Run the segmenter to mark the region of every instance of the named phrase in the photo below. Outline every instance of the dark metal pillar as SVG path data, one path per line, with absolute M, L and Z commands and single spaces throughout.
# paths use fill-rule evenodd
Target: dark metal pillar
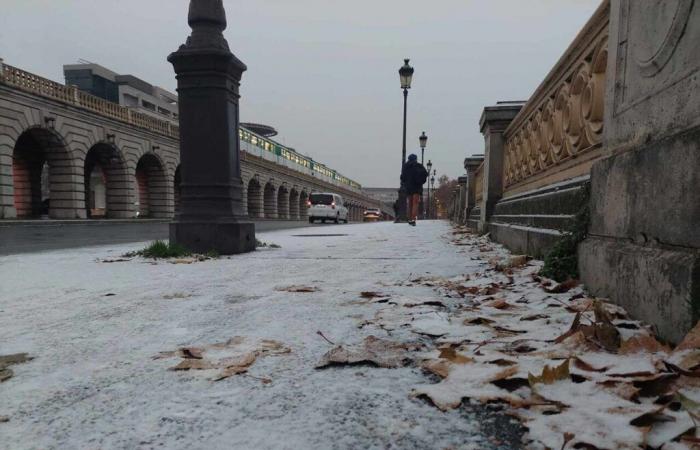
M 248 68 L 231 53 L 222 32 L 227 26 L 223 0 L 190 0 L 188 21 L 193 31 L 184 45 L 168 57 L 177 75 L 179 102 L 181 173 L 182 186 L 179 212 L 170 227 L 170 240 L 196 252 L 216 251 L 221 254 L 235 254 L 255 250 L 255 228 L 245 214 L 239 150 L 239 86 L 242 74 Z
M 398 200 L 397 217 L 395 222 L 407 222 L 407 196 L 404 184 L 401 182 L 400 186 Z M 404 98 L 403 119 L 403 133 L 402 156 L 401 170 L 403 170 L 403 166 L 406 161 L 406 138 L 407 116 L 407 105 L 408 89 L 404 88 L 403 93 Z

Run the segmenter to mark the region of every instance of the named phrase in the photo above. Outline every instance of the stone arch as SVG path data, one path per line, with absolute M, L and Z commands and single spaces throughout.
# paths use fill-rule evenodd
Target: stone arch
M 35 218 L 43 216 L 52 218 L 63 219 L 85 218 L 84 197 L 84 186 L 82 182 L 82 175 L 63 138 L 53 130 L 41 127 L 31 127 L 20 134 L 15 143 L 12 156 L 13 204 L 17 218 Z
M 264 196 L 264 217 L 267 219 L 275 219 L 278 217 L 277 204 L 277 190 L 272 182 L 269 182 L 265 185 L 263 194 Z
M 98 142 L 89 149 L 85 157 L 83 166 L 84 170 L 85 205 L 87 218 L 124 218 L 131 217 L 131 212 L 128 171 L 125 160 L 117 147 L 112 144 L 102 142 Z
M 290 197 L 289 193 L 289 189 L 283 184 L 278 188 L 277 199 L 277 215 L 279 219 L 284 219 L 288 220 L 289 218 L 290 205 L 289 202 Z
M 292 187 L 289 193 L 289 212 L 290 220 L 300 220 L 300 211 L 299 192 L 296 187 Z
M 180 209 L 181 189 L 181 185 L 182 181 L 181 174 L 181 166 L 178 164 L 174 172 L 173 184 L 174 192 L 174 210 L 176 215 Z
M 308 190 L 303 189 L 299 195 L 299 220 L 306 220 L 308 216 L 308 205 L 309 195 Z
M 142 155 L 137 164 L 135 174 L 136 181 L 137 203 L 138 204 L 136 209 L 138 217 L 153 218 L 167 218 L 170 216 L 167 199 L 168 187 L 168 178 L 163 164 L 159 157 L 154 153 L 149 153 Z
M 264 218 L 264 202 L 262 188 L 256 177 L 250 179 L 247 185 L 247 205 L 248 215 L 251 219 Z

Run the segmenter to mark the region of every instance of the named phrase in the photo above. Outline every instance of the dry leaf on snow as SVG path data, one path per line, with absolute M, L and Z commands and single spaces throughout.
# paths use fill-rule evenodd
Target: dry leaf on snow
M 619 351 L 620 354 L 625 355 L 640 353 L 656 353 L 658 352 L 669 353 L 671 349 L 667 346 L 662 344 L 654 337 L 650 335 L 638 335 L 632 337 L 621 344 Z
M 535 376 L 531 374 L 528 374 L 528 380 L 531 387 L 533 388 L 538 384 L 552 384 L 558 381 L 566 380 L 570 380 L 569 360 L 565 360 L 560 366 L 552 367 L 545 365 L 541 375 Z
M 295 285 L 290 285 L 292 286 L 279 287 L 274 290 L 295 293 L 311 293 L 321 291 L 318 287 L 313 286 Z
M 410 352 L 420 348 L 420 344 L 408 344 L 389 341 L 372 336 L 368 336 L 361 344 L 352 346 L 337 346 L 325 354 L 315 368 L 323 368 L 334 365 L 343 365 L 372 364 L 380 367 L 389 368 L 401 367 L 406 365 L 411 362 L 412 358 Z
M 17 353 L 19 354 L 0 355 L 0 383 L 8 380 L 14 376 L 14 372 L 9 367 L 13 365 L 24 363 L 32 360 L 34 358 L 25 353 Z
M 201 359 L 183 359 L 180 363 L 175 366 L 170 368 L 169 370 L 178 371 L 199 370 L 203 370 L 212 369 L 216 367 L 214 364 L 209 361 Z
M 700 349 L 700 321 L 699 323 L 687 334 L 683 340 L 673 351 L 679 352 L 685 350 L 696 349 Z

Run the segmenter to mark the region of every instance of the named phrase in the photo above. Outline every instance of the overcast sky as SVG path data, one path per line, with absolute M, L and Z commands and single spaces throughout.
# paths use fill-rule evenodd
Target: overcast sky
M 227 38 L 232 51 L 249 67 L 242 80 L 241 119 L 273 125 L 281 134 L 276 138 L 366 186 L 389 187 L 397 186 L 401 149 L 402 99 L 397 70 L 408 56 L 416 71 L 409 96 L 408 151 L 420 154 L 417 137 L 425 130 L 429 137 L 426 160 L 431 158 L 439 174 L 461 175 L 464 156 L 483 152 L 483 140 L 477 125 L 483 107 L 501 100 L 527 99 L 552 67 L 601 1 L 597 0 L 224 0 L 228 18 Z M 83 59 L 98 63 L 120 73 L 129 73 L 174 92 L 176 85 L 172 68 L 165 57 L 183 43 L 189 32 L 186 20 L 188 0 L 0 0 L 0 56 L 8 63 L 63 83 L 62 65 Z

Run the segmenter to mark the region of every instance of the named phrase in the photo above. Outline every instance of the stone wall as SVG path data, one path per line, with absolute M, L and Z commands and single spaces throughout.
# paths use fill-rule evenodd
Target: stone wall
M 700 39 L 700 5 L 691 0 L 661 2 L 626 0 L 604 1 L 528 101 L 523 104 L 504 102 L 484 109 L 480 125 L 485 138 L 485 161 L 473 172 L 475 205 L 467 206 L 465 223 L 515 251 L 543 257 L 571 223 L 578 209 L 581 190 L 590 188 L 590 235 L 579 248 L 579 266 L 582 279 L 592 295 L 607 297 L 623 305 L 635 316 L 655 325 L 662 337 L 676 342 L 696 323 L 700 313 L 700 57 L 696 47 Z M 461 222 L 458 212 L 452 218 Z
M 580 247 L 579 258 L 583 280 L 593 294 L 611 297 L 641 318 L 656 325 L 662 336 L 677 342 L 697 322 L 700 311 L 700 56 L 697 45 L 700 40 L 700 4 L 691 0 L 660 2 L 641 2 L 629 0 L 616 0 L 612 2 L 609 71 L 607 85 L 604 142 L 606 153 L 612 156 L 593 165 L 591 180 L 591 227 L 589 237 Z

